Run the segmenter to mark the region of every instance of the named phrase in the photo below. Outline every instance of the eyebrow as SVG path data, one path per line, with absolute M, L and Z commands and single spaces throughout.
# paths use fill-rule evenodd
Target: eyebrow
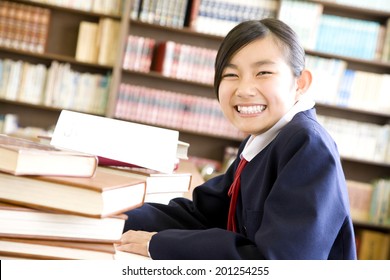
M 251 64 L 251 67 L 257 67 L 265 65 L 272 65 L 277 63 L 271 60 L 267 59 L 265 60 L 263 60 L 255 62 Z M 237 65 L 230 63 L 229 63 L 224 67 L 227 68 L 231 68 L 236 69 L 238 68 Z

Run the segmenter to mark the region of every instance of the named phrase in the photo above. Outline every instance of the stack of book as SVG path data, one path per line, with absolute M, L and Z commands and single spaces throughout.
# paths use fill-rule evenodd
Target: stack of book
M 49 137 L 42 137 L 43 141 L 39 142 L 4 135 L 0 136 L 0 258 L 52 259 L 95 259 L 144 258 L 133 254 L 116 251 L 114 244 L 120 240 L 126 218 L 125 212 L 140 206 L 146 201 L 165 203 L 172 198 L 180 196 L 189 191 L 191 180 L 191 173 L 175 172 L 178 158 L 187 158 L 189 144 L 178 140 L 178 132 L 164 129 L 63 110 L 57 123 L 49 144 L 44 142 Z M 155 146 L 154 139 L 159 139 L 159 145 Z
M 49 145 L 19 138 L 0 135 L 0 212 L 0 256 L 4 258 L 53 259 L 114 259 L 115 255 L 114 243 L 120 239 L 126 217 L 123 212 L 142 205 L 145 197 L 146 185 L 144 180 L 106 172 L 97 166 L 97 157 L 91 155 L 55 148 Z

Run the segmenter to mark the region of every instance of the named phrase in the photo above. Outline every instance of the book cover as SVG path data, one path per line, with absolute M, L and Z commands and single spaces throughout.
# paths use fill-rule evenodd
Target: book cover
M 47 175 L 70 176 L 91 177 L 94 173 L 98 163 L 96 157 L 88 154 L 56 148 L 49 145 L 21 138 L 8 136 L 0 133 L 0 170 L 15 175 Z
M 72 214 L 96 217 L 105 217 L 120 213 L 142 205 L 143 203 L 146 189 L 145 182 L 139 179 L 134 179 L 116 174 L 111 174 L 102 170 L 98 167 L 93 177 L 73 177 L 51 176 L 15 176 L 4 173 L 0 173 L 0 201 L 11 203 L 25 205 L 34 208 Z
M 143 167 L 166 173 L 170 173 L 174 170 L 178 157 L 179 131 L 124 121 L 64 110 L 62 110 L 54 131 L 51 142 L 53 146 L 69 149 L 129 163 Z
M 118 241 L 121 237 L 127 216 L 124 214 L 102 218 L 95 218 L 49 211 L 45 211 L 26 207 L 19 205 L 0 202 L 0 237 L 48 240 L 67 241 L 75 241 L 87 243 L 112 243 Z

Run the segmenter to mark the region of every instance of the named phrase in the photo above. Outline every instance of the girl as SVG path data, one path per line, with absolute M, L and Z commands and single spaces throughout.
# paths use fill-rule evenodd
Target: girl
M 169 205 L 148 204 L 126 213 L 129 217 L 118 249 L 143 255 L 156 259 L 356 259 L 356 253 L 353 227 L 349 211 L 349 204 L 345 180 L 336 145 L 330 136 L 317 121 L 313 102 L 304 95 L 311 83 L 311 74 L 305 67 L 305 53 L 293 30 L 281 21 L 274 19 L 265 19 L 243 22 L 229 32 L 223 41 L 216 57 L 214 87 L 223 112 L 232 124 L 249 135 L 240 145 L 238 157 L 225 174 L 211 179 L 195 189 L 192 201 L 181 198 L 172 200 Z M 243 169 L 241 173 L 233 183 L 237 169 Z

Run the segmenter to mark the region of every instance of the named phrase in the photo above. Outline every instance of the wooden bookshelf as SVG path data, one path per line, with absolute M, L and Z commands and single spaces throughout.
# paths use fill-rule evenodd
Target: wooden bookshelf
M 121 33 L 121 41 L 124 42 L 128 34 L 149 36 L 154 38 L 158 41 L 173 40 L 180 43 L 213 49 L 217 49 L 222 39 L 220 36 L 200 33 L 188 27 L 180 28 L 168 27 L 142 22 L 138 20 L 129 20 L 130 6 L 128 1 L 124 7 L 122 16 L 115 16 L 78 10 L 35 2 L 17 0 L 10 1 L 47 8 L 51 11 L 51 19 L 47 50 L 44 54 L 32 53 L 8 48 L 0 47 L 0 58 L 22 59 L 34 63 L 42 63 L 48 66 L 54 60 L 71 64 L 73 69 L 83 72 L 101 73 L 112 72 L 112 78 L 108 105 L 106 109 L 106 116 L 113 117 L 115 109 L 117 95 L 119 84 L 123 82 L 144 85 L 152 84 L 156 88 L 180 92 L 192 95 L 214 98 L 213 86 L 194 82 L 176 79 L 164 76 L 156 72 L 144 73 L 120 69 L 124 46 L 118 51 L 118 59 L 113 67 L 77 61 L 74 57 L 79 23 L 83 20 L 97 22 L 102 17 L 110 17 L 121 21 L 122 26 Z M 322 114 L 332 115 L 376 123 L 384 124 L 390 121 L 390 115 L 382 114 L 370 111 L 346 108 L 322 104 L 317 104 L 318 112 Z M 389 18 L 390 13 L 381 11 L 363 9 L 322 1 L 309 1 L 323 4 L 325 13 L 369 19 L 383 23 Z M 390 63 L 386 62 L 365 60 L 335 55 L 311 50 L 307 50 L 307 54 L 328 58 L 338 58 L 348 62 L 348 67 L 359 70 L 363 70 L 379 73 L 390 73 Z M 217 138 L 204 133 L 193 133 L 189 131 L 183 131 L 187 134 L 194 134 L 194 138 Z M 22 102 L 12 103 L 13 110 L 17 107 L 25 108 L 30 106 Z M 39 111 L 55 111 L 59 109 L 42 106 Z M 238 144 L 241 139 L 230 139 L 230 144 Z M 222 154 L 213 153 L 213 159 L 221 159 Z M 9 104 L 5 107 L 10 107 L 10 102 L 2 100 L 2 104 Z M 23 127 L 30 124 L 22 121 Z M 2 109 L 1 114 L 10 111 Z M 198 144 L 194 143 L 192 148 Z M 54 123 L 55 119 L 50 120 Z

